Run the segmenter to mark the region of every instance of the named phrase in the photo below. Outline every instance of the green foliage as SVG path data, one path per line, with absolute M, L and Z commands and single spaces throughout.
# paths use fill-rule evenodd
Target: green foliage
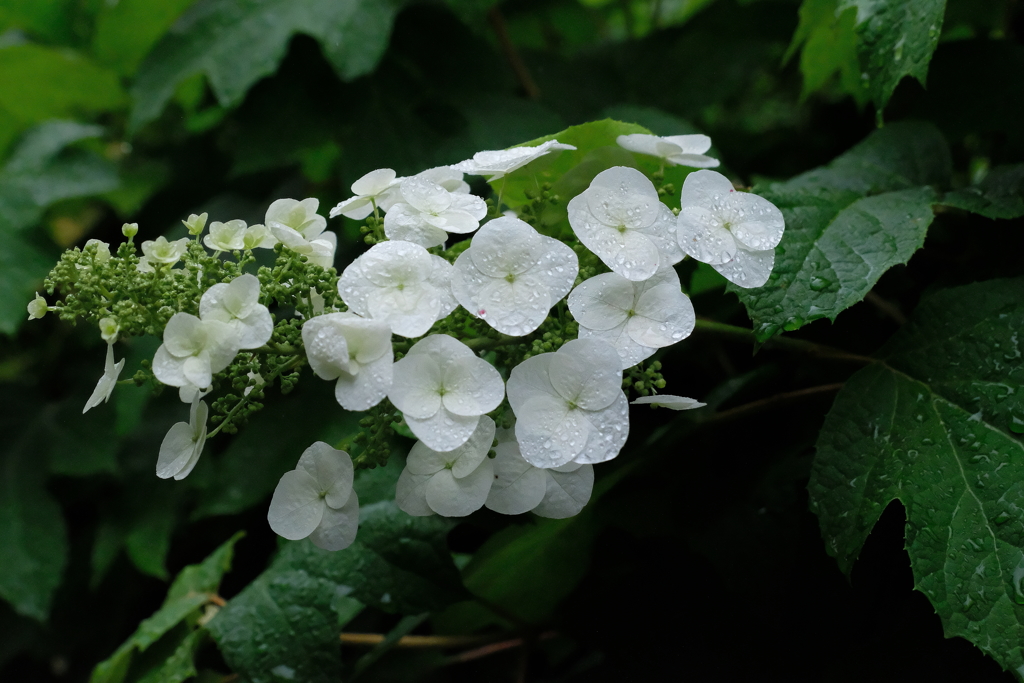
M 847 8 L 841 12 L 837 10 L 837 0 L 805 0 L 800 8 L 800 22 L 786 56 L 787 61 L 800 47 L 800 70 L 803 77 L 802 97 L 824 89 L 838 73 L 839 91 L 852 96 L 860 106 L 867 102 L 869 94 L 861 72 L 857 51 L 857 35 L 854 29 L 857 13 L 855 8 Z
M 1021 505 L 1024 453 L 1019 435 L 1024 429 L 1024 404 L 1019 391 L 1024 380 L 1018 336 L 1024 327 L 1023 279 L 986 281 L 940 291 L 924 300 L 909 324 L 880 353 L 880 361 L 858 372 L 845 384 L 821 432 L 809 487 L 812 508 L 818 515 L 828 550 L 848 574 L 874 524 L 890 501 L 899 500 L 907 511 L 906 545 L 914 572 L 915 587 L 927 596 L 942 619 L 946 635 L 965 636 L 1011 671 L 1024 666 L 1020 643 L 1024 628 L 1020 605 L 1024 603 L 1024 516 Z
M 808 172 L 786 182 L 756 188 L 757 192 L 779 206 L 787 222 L 782 243 L 776 249 L 776 267 L 767 284 L 761 288 L 743 289 L 730 285 L 747 307 L 758 341 L 763 343 L 783 330 L 793 331 L 814 320 L 826 317 L 833 320 L 844 310 L 863 299 L 886 270 L 909 259 L 921 247 L 933 216 L 931 207 L 940 200 L 935 187 L 947 184 L 950 171 L 949 151 L 943 138 L 933 127 L 917 124 L 893 124 L 879 131 L 825 167 Z
M 97 60 L 124 75 L 132 75 L 151 48 L 166 32 L 177 18 L 197 0 L 165 0 L 156 4 L 145 0 L 120 0 L 116 3 L 105 3 L 97 17 L 92 43 L 92 51 Z
M 984 177 L 980 182 L 948 193 L 943 197 L 943 204 L 968 211 L 993 219 L 1012 219 L 1024 216 L 1024 165 L 1018 164 L 993 168 Z

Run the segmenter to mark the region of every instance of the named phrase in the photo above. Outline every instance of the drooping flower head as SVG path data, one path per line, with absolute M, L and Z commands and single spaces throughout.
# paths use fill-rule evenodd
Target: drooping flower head
M 197 392 L 191 403 L 189 423 L 181 422 L 174 424 L 165 436 L 161 444 L 156 469 L 157 476 L 162 479 L 173 478 L 177 480 L 183 479 L 190 473 L 197 463 L 205 444 L 207 432 L 208 407 Z
M 343 272 L 338 284 L 339 294 L 351 310 L 359 315 L 388 323 L 394 333 L 407 337 L 417 337 L 425 334 L 436 321 L 448 315 L 458 305 L 451 292 L 451 264 L 440 257 L 429 254 L 422 246 L 402 241 L 386 241 L 375 245 L 352 262 Z
M 512 370 L 507 386 L 508 400 L 517 418 L 515 433 L 523 457 L 536 467 L 553 468 L 572 462 L 591 464 L 614 458 L 625 443 L 628 432 L 628 402 L 621 388 L 621 361 L 614 347 L 604 341 L 586 338 L 568 342 L 556 352 L 540 354 L 524 361 Z
M 459 256 L 454 265 L 452 288 L 456 298 L 471 314 L 484 320 L 496 330 L 512 336 L 522 336 L 536 330 L 545 319 L 551 307 L 569 292 L 578 273 L 578 259 L 573 250 L 558 240 L 541 235 L 527 223 L 516 218 L 503 216 L 489 221 L 474 238 L 471 246 Z
M 690 174 L 685 179 L 680 198 L 681 207 L 677 222 L 677 237 L 681 248 L 694 259 L 708 264 L 736 285 L 747 288 L 759 287 L 767 281 L 774 264 L 774 249 L 781 241 L 785 225 L 781 211 L 767 200 L 757 195 L 737 191 L 726 177 L 714 171 L 701 170 Z
M 449 233 L 465 234 L 476 230 L 487 213 L 487 206 L 481 198 L 466 193 L 450 192 L 439 184 L 421 176 L 414 176 L 403 180 L 399 187 L 400 199 L 389 208 L 384 220 L 384 230 L 389 239 L 409 241 L 427 248 L 444 244 Z
M 403 414 L 410 430 L 428 447 L 437 451 L 450 451 L 464 444 L 478 427 L 480 416 L 498 407 L 504 396 L 504 384 L 498 371 L 486 361 L 476 356 L 472 350 L 461 342 L 447 335 L 429 335 L 415 344 L 404 358 L 394 364 L 392 385 L 388 395 L 390 400 Z
M 341 312 L 317 316 L 305 322 L 302 328 L 303 343 L 310 366 L 317 376 L 327 380 L 337 379 L 335 394 L 337 402 L 347 410 L 358 411 L 366 410 L 377 404 L 386 397 L 392 382 L 393 349 L 391 343 L 391 329 L 386 322 L 361 318 L 353 313 Z
M 649 279 L 641 282 L 630 281 L 615 273 L 604 273 L 588 279 L 573 290 L 567 300 L 570 311 L 580 325 L 579 336 L 604 340 L 614 346 L 622 361 L 622 369 L 629 368 L 654 354 L 657 349 L 669 346 L 689 336 L 695 325 L 695 313 L 691 302 L 681 291 L 678 276 L 672 267 L 664 267 Z
M 714 168 L 719 166 L 719 161 L 704 154 L 711 147 L 711 140 L 707 135 L 697 134 L 659 137 L 654 135 L 641 134 L 618 135 L 617 144 L 630 151 L 661 158 L 669 165 L 679 165 L 697 168 Z
M 620 166 L 605 170 L 597 175 L 587 190 L 572 199 L 568 205 L 569 223 L 580 241 L 595 254 L 613 271 L 630 280 L 641 281 L 651 278 L 659 267 L 671 265 L 680 261 L 683 256 L 675 237 L 675 217 L 669 208 L 662 203 L 652 182 L 644 175 L 635 169 Z
M 472 159 L 463 161 L 451 166 L 456 170 L 472 175 L 480 175 L 489 176 L 488 181 L 497 180 L 529 163 L 534 160 L 551 152 L 561 150 L 576 150 L 574 146 L 557 142 L 557 140 L 550 140 L 533 147 L 516 147 L 505 150 L 493 150 L 477 152 Z

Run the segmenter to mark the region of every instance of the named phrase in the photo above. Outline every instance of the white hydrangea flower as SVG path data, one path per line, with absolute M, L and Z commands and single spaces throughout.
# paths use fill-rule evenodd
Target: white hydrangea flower
M 554 151 L 563 150 L 576 150 L 574 146 L 560 143 L 556 140 L 550 140 L 533 147 L 516 147 L 505 150 L 493 150 L 477 152 L 472 159 L 453 164 L 451 168 L 472 175 L 479 175 L 490 176 L 487 180 L 492 181 L 499 179 L 538 158 Z
M 323 442 L 316 442 L 304 451 L 295 469 L 283 475 L 275 490 L 268 512 L 268 522 L 276 533 L 289 540 L 298 540 L 308 537 L 315 546 L 335 552 L 349 546 L 355 539 L 358 526 L 359 510 L 358 498 L 353 488 L 354 468 L 349 453 L 335 449 Z
M 442 452 L 456 449 L 467 441 L 479 425 L 480 416 L 498 407 L 504 396 L 504 384 L 498 371 L 486 361 L 478 357 L 463 343 L 447 335 L 439 334 L 429 336 L 416 343 L 403 358 L 394 364 L 392 386 L 388 393 L 389 399 L 404 415 L 408 427 L 427 447 Z
M 95 244 L 94 260 L 96 263 L 103 264 L 108 262 L 111 257 L 110 246 L 107 242 L 97 239 L 89 239 L 85 244 L 85 248 L 87 249 Z
M 411 338 L 424 335 L 436 321 L 445 317 L 454 310 L 457 304 L 451 291 L 451 265 L 441 257 L 429 254 L 422 246 L 402 241 L 385 241 L 375 245 L 356 259 L 344 270 L 338 283 L 339 293 L 350 310 L 364 317 L 387 322 L 395 334 Z
M 83 414 L 92 408 L 98 405 L 102 402 L 107 402 L 116 384 L 121 371 L 125 363 L 125 359 L 122 359 L 115 364 L 114 360 L 113 343 L 108 343 L 105 361 L 104 372 L 86 403 L 82 412 Z
M 355 220 L 362 220 L 368 217 L 373 211 L 375 206 L 383 208 L 380 203 L 381 197 L 388 193 L 390 189 L 403 179 L 396 177 L 395 171 L 389 168 L 385 168 L 369 172 L 357 180 L 352 184 L 351 189 L 355 196 L 341 202 L 332 209 L 328 215 L 332 218 L 342 215 Z
M 473 315 L 484 320 L 495 329 L 507 335 L 522 336 L 536 330 L 545 319 L 551 307 L 569 292 L 578 273 L 578 258 L 571 248 L 556 239 L 541 235 L 523 220 L 504 216 L 489 221 L 474 238 L 471 246 L 460 255 L 453 266 L 452 290 L 458 302 Z
M 449 232 L 463 234 L 476 230 L 487 213 L 486 203 L 480 198 L 470 194 L 450 192 L 440 185 L 422 176 L 414 176 L 403 180 L 400 186 L 401 201 L 394 203 L 387 212 L 384 221 L 384 230 L 389 239 L 409 241 L 427 248 L 444 244 Z
M 433 182 L 439 185 L 451 193 L 464 194 L 469 194 L 470 190 L 469 184 L 464 181 L 464 173 L 450 166 L 441 166 L 428 169 L 417 174 L 416 177 L 423 178 Z
M 706 404 L 691 398 L 672 395 L 666 395 L 657 395 L 640 397 L 631 402 L 631 404 L 650 405 L 654 408 L 660 407 L 678 411 L 694 409 L 706 406 Z
M 214 285 L 203 294 L 200 301 L 200 318 L 204 321 L 218 321 L 229 325 L 235 336 L 233 346 L 237 349 L 251 349 L 260 347 L 268 342 L 273 332 L 273 321 L 267 307 L 259 303 L 260 291 L 260 283 L 257 277 L 251 274 L 244 274 L 227 283 L 219 283 Z
M 680 165 L 695 168 L 713 168 L 719 166 L 719 161 L 704 154 L 711 148 L 711 140 L 707 135 L 698 134 L 667 136 L 663 137 L 645 134 L 618 135 L 617 144 L 627 150 L 660 158 L 670 165 Z
M 35 298 L 27 304 L 28 320 L 39 319 L 45 316 L 49 309 L 46 300 L 38 293 L 36 293 Z
M 526 360 L 512 370 L 507 386 L 508 400 L 517 418 L 515 433 L 523 457 L 535 467 L 554 468 L 572 462 L 591 464 L 615 458 L 628 436 L 628 402 L 621 388 L 621 361 L 615 349 L 605 341 L 585 338 L 568 342 L 556 352 L 540 354 Z
M 658 269 L 678 262 L 684 258 L 675 237 L 676 220 L 671 210 L 661 202 L 653 183 L 636 169 L 621 166 L 607 169 L 596 176 L 587 190 L 572 199 L 568 205 L 569 223 L 580 241 L 595 254 L 613 271 L 630 280 L 639 281 L 650 279 Z
M 208 213 L 205 212 L 198 215 L 191 213 L 187 220 L 181 221 L 191 235 L 197 235 L 201 234 L 206 225 L 208 217 Z M 137 229 L 137 224 L 133 224 Z
M 224 223 L 215 221 L 210 224 L 209 234 L 205 235 L 203 241 L 206 247 L 215 251 L 233 251 L 245 248 L 245 238 L 247 231 L 247 224 L 238 218 Z
M 334 264 L 334 257 L 337 245 L 337 237 L 335 233 L 330 231 L 322 232 L 318 238 L 310 241 L 309 243 L 312 248 L 312 252 L 306 255 L 309 261 L 318 265 L 325 269 L 331 268 Z
M 486 500 L 494 477 L 494 463 L 487 455 L 494 439 L 495 424 L 487 415 L 481 417 L 477 426 L 467 441 L 453 450 L 441 452 L 431 449 L 419 440 L 409 452 L 405 468 L 401 474 L 396 486 L 396 501 L 400 509 L 415 517 L 436 514 L 448 517 L 462 517 L 480 509 Z
M 203 450 L 207 435 L 207 421 L 209 410 L 207 405 L 197 393 L 191 403 L 189 423 L 179 422 L 172 426 L 161 443 L 156 470 L 157 476 L 162 479 L 173 478 L 177 480 L 183 479 L 193 470 Z
M 689 174 L 685 179 L 681 194 L 681 208 L 677 221 L 677 237 L 681 248 L 694 259 L 708 264 L 733 283 L 744 288 L 760 287 L 769 279 L 774 263 L 774 249 L 782 239 L 785 225 L 781 211 L 765 198 L 749 193 L 736 191 L 730 181 L 723 175 L 714 171 L 702 170 Z
M 695 314 L 692 304 L 681 290 L 678 276 L 672 266 L 659 269 L 650 279 L 640 282 L 633 282 L 615 273 L 604 273 L 588 279 L 573 290 L 567 301 L 571 313 L 580 326 L 579 336 L 604 340 L 614 346 L 622 361 L 622 370 L 631 367 L 654 354 L 657 349 L 669 346 L 689 336 L 695 325 Z
M 332 232 L 326 232 L 326 219 L 316 213 L 319 203 L 316 198 L 308 198 L 301 201 L 290 199 L 278 199 L 271 204 L 266 213 L 265 224 L 272 234 L 274 238 L 296 253 L 305 255 L 313 262 L 327 269 L 332 265 L 338 237 Z
M 493 482 L 485 504 L 488 508 L 502 514 L 515 515 L 531 511 L 540 516 L 559 519 L 576 516 L 590 500 L 594 481 L 593 465 L 571 462 L 556 468 L 544 469 L 533 466 L 523 458 L 511 430 L 498 430 L 510 432 L 508 436 L 498 435 L 498 444 L 495 449 Z
M 316 288 L 312 287 L 310 289 L 310 295 L 309 299 L 314 315 L 319 315 L 325 312 L 325 299 Z
M 119 323 L 115 318 L 109 317 L 100 318 L 98 325 L 102 339 L 109 344 L 113 344 L 117 340 L 120 329 Z
M 176 263 L 184 255 L 189 242 L 188 238 L 183 238 L 170 242 L 162 235 L 155 240 L 144 241 L 141 246 L 144 255 L 140 259 L 136 269 L 141 272 L 154 272 L 154 264 L 170 266 Z
M 226 368 L 237 353 L 235 329 L 227 323 L 216 320 L 202 320 L 188 313 L 176 313 L 168 322 L 163 335 L 163 344 L 157 349 L 152 368 L 157 380 L 166 385 L 178 387 L 189 385 L 200 388 L 210 387 L 213 374 Z
M 335 395 L 339 404 L 347 410 L 362 411 L 376 405 L 386 397 L 392 383 L 393 355 L 390 327 L 386 322 L 361 318 L 354 313 L 340 312 L 317 316 L 305 322 L 302 328 L 302 337 L 308 361 L 315 375 L 326 380 L 337 380 Z
M 262 224 L 249 225 L 242 238 L 244 249 L 249 250 L 257 248 L 263 248 L 272 249 L 278 242 L 271 232 L 269 228 Z

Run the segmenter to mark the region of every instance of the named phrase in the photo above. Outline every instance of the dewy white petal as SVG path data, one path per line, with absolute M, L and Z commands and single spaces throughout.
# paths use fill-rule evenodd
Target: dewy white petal
M 689 299 L 682 293 L 677 285 L 665 284 L 650 288 L 640 294 L 635 305 L 635 315 L 631 317 L 627 323 L 627 329 L 631 338 L 640 345 L 656 348 L 662 348 L 676 343 L 689 336 L 695 327 L 695 312 Z
M 208 407 L 197 395 L 192 401 L 189 423 L 179 422 L 171 427 L 161 444 L 156 470 L 157 477 L 164 479 L 172 477 L 177 480 L 183 479 L 191 472 L 198 460 L 205 444 L 207 429 Z
M 299 540 L 308 536 L 315 530 L 322 520 L 327 505 L 322 497 L 316 480 L 304 469 L 295 469 L 284 474 L 276 487 L 268 512 L 268 522 L 275 533 L 289 540 Z
M 633 309 L 635 302 L 633 282 L 615 273 L 603 273 L 588 279 L 583 282 L 572 291 L 567 300 L 568 307 L 573 317 L 580 325 L 592 330 L 600 331 L 613 329 L 625 323 L 629 317 L 629 311 Z
M 296 469 L 303 469 L 313 477 L 317 484 L 319 493 L 330 508 L 339 509 L 345 505 L 352 493 L 354 471 L 352 460 L 347 452 L 335 449 L 323 442 L 318 441 L 307 448 L 300 457 Z
M 240 250 L 245 247 L 244 237 L 247 227 L 244 221 L 237 219 L 224 223 L 215 221 L 210 224 L 209 233 L 204 237 L 203 242 L 207 247 L 216 251 L 227 251 Z
M 267 210 L 264 223 L 277 236 L 277 228 L 288 228 L 298 233 L 306 241 L 317 238 L 326 228 L 326 219 L 316 213 L 319 201 L 315 198 L 310 198 L 300 201 L 285 198 L 274 201 Z
M 556 352 L 549 369 L 549 377 L 554 388 L 567 401 L 588 411 L 600 410 L 610 405 L 621 393 L 622 376 L 618 355 L 614 348 L 605 342 L 589 339 L 577 339 L 566 343 Z
M 671 165 L 682 165 L 700 168 L 715 167 L 719 166 L 719 161 L 710 157 L 703 155 L 711 146 L 711 141 L 708 136 L 700 134 L 683 135 L 662 137 L 645 134 L 620 135 L 616 140 L 620 146 L 630 151 L 662 158 L 667 163 Z
M 432 475 L 420 475 L 414 474 L 407 468 L 402 471 L 396 486 L 396 502 L 399 508 L 408 514 L 414 516 L 427 516 L 435 514 L 426 502 L 426 486 Z
M 392 385 L 389 394 L 390 401 L 408 418 L 426 419 L 431 417 L 442 409 L 442 401 L 441 390 L 444 370 L 431 357 L 410 355 L 394 364 Z
M 395 171 L 389 168 L 385 168 L 372 171 L 366 174 L 354 182 L 350 188 L 355 195 L 367 197 L 376 197 L 391 187 L 396 179 L 396 175 Z
M 535 508 L 545 496 L 548 476 L 544 470 L 533 466 L 521 456 L 518 445 L 515 441 L 499 443 L 495 449 L 496 455 L 494 462 L 494 480 L 484 506 L 502 514 L 513 515 L 525 513 Z
M 114 361 L 113 344 L 108 342 L 105 360 L 104 372 L 86 403 L 82 412 L 83 414 L 100 403 L 108 401 L 116 384 L 121 371 L 125 363 L 125 359 L 122 359 L 116 363 Z
M 727 279 L 737 285 L 744 288 L 753 288 L 762 286 L 769 280 L 774 264 L 774 250 L 756 251 L 749 251 L 739 248 L 732 260 L 724 264 L 711 266 Z
M 153 373 L 159 381 L 165 384 L 179 387 L 188 383 L 203 388 L 209 386 L 212 374 L 226 368 L 237 353 L 236 334 L 231 325 L 215 320 L 201 320 L 189 314 L 177 312 L 169 321 L 164 331 L 164 342 L 158 349 L 153 360 Z
M 499 179 L 505 175 L 548 153 L 558 150 L 576 150 L 575 146 L 560 143 L 555 140 L 550 140 L 534 147 L 517 147 L 505 150 L 497 150 L 483 151 L 476 153 L 472 159 L 461 162 L 452 166 L 453 169 L 472 175 L 487 175 L 491 181 Z
M 324 508 L 324 513 L 320 523 L 309 536 L 310 541 L 316 546 L 326 550 L 333 551 L 341 550 L 352 544 L 356 538 L 359 519 L 359 505 L 357 493 L 354 490 L 345 505 L 341 508 L 336 510 L 328 506 Z
M 544 499 L 532 510 L 536 515 L 548 518 L 562 519 L 574 516 L 580 512 L 589 501 L 593 490 L 594 476 L 593 467 L 589 465 L 584 465 L 569 472 L 561 472 L 554 469 L 544 470 L 547 479 Z
M 705 406 L 706 404 L 691 398 L 672 395 L 655 395 L 651 396 L 639 397 L 630 403 L 641 405 L 646 404 L 656 408 L 661 407 L 679 411 L 699 408 Z
M 456 415 L 467 416 L 481 415 L 497 408 L 504 398 L 504 383 L 497 369 L 485 360 L 474 356 L 450 363 L 445 367 L 441 381 L 443 392 L 441 397 L 444 408 Z
M 393 380 L 393 352 L 389 342 L 385 348 L 385 355 L 360 366 L 359 372 L 355 375 L 343 374 L 339 376 L 335 388 L 335 398 L 342 407 L 351 411 L 360 411 L 367 410 L 381 402 L 387 395 Z
M 432 449 L 439 451 L 450 451 L 456 449 L 467 441 L 476 429 L 479 423 L 480 417 L 476 416 L 470 417 L 456 415 L 442 408 L 432 416 L 424 419 L 413 418 L 406 415 L 406 424 L 416 437 Z
M 267 343 L 273 332 L 273 321 L 266 306 L 259 303 L 260 285 L 258 278 L 251 274 L 243 274 L 229 283 L 219 283 L 214 285 L 203 294 L 200 303 L 200 316 L 203 321 L 218 321 L 229 325 L 234 335 L 232 345 L 239 349 L 257 348 Z
M 431 509 L 440 515 L 448 517 L 460 517 L 465 516 L 481 508 L 486 500 L 493 478 L 493 462 L 485 457 L 477 468 L 465 477 L 456 478 L 451 470 L 446 469 L 430 477 L 424 488 L 426 502 Z
M 422 442 L 417 442 L 410 451 L 405 468 L 400 476 L 397 495 L 400 506 L 410 508 L 410 514 L 425 514 L 424 507 L 444 516 L 464 516 L 481 507 L 486 499 L 493 477 L 493 463 L 486 457 L 494 438 L 495 426 L 490 417 L 484 416 L 467 442 L 454 450 L 445 452 L 435 451 Z
M 439 454 L 446 460 L 454 477 L 458 479 L 468 476 L 485 460 L 493 442 L 495 433 L 495 424 L 490 417 L 483 415 L 480 419 L 479 424 L 467 442 L 461 446 L 449 452 Z
M 451 193 L 466 194 L 470 193 L 470 186 L 463 179 L 463 173 L 449 166 L 442 166 L 425 170 L 416 175 L 427 179 L 439 185 Z
M 572 461 L 583 464 L 594 464 L 615 458 L 624 445 L 628 436 L 629 425 L 628 416 L 628 398 L 621 392 L 617 399 L 609 406 L 599 411 L 583 411 L 583 416 L 591 426 L 590 436 L 582 451 Z
M 307 257 L 309 261 L 325 269 L 333 267 L 334 263 L 334 257 L 337 245 L 337 235 L 331 231 L 325 231 L 319 235 L 319 237 L 309 242 L 312 251 Z
M 384 225 L 385 235 L 391 240 L 410 242 L 426 248 L 443 245 L 447 239 L 448 232 L 425 221 L 422 213 L 407 203 L 399 203 L 392 206 L 384 218 Z
M 623 370 L 630 368 L 653 355 L 657 350 L 656 348 L 644 346 L 634 341 L 627 331 L 627 326 L 625 321 L 618 326 L 609 330 L 593 330 L 580 326 L 579 337 L 597 339 L 611 344 L 616 350 L 621 360 L 621 366 Z

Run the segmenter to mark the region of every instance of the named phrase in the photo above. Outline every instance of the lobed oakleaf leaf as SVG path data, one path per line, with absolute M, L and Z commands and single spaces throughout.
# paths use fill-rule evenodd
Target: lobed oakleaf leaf
M 907 325 L 879 352 L 879 361 L 853 375 L 840 392 L 819 436 L 809 486 L 811 509 L 817 514 L 827 549 L 848 574 L 866 539 L 885 508 L 896 499 L 906 511 L 906 545 L 918 590 L 926 595 L 941 618 L 946 635 L 966 637 L 1010 671 L 1024 668 L 1024 488 L 1024 445 L 1019 434 L 1024 431 L 1024 368 L 1019 337 L 1024 326 L 1023 278 L 981 282 L 940 291 L 924 299 Z

